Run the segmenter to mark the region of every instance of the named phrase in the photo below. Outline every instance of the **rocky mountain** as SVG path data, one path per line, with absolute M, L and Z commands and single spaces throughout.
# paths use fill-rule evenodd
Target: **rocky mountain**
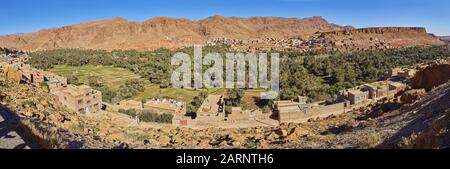
M 314 41 L 320 41 L 322 46 L 329 48 L 346 49 L 367 49 L 390 48 L 394 48 L 409 47 L 421 45 L 438 45 L 443 44 L 440 40 L 428 34 L 425 28 L 417 27 L 377 27 L 375 28 L 368 28 L 345 30 L 334 31 L 321 33 Z
M 304 49 L 326 47 L 348 48 L 353 47 L 358 48 L 385 47 L 391 45 L 395 47 L 426 45 L 438 45 L 443 43 L 430 35 L 422 28 L 391 28 L 355 29 L 349 25 L 345 27 L 330 23 L 318 16 L 300 19 L 300 18 L 262 17 L 243 18 L 233 17 L 214 16 L 195 21 L 181 18 L 156 17 L 143 22 L 130 22 L 122 18 L 95 21 L 76 24 L 59 28 L 46 29 L 31 33 L 0 36 L 0 46 L 11 48 L 31 51 L 64 48 L 102 49 L 107 50 L 121 49 L 151 50 L 163 47 L 168 48 L 174 48 L 199 44 L 205 44 L 212 39 L 229 39 L 233 42 L 250 41 L 257 44 L 228 44 L 234 46 L 246 48 L 250 46 L 272 47 L 280 49 L 291 48 Z M 291 38 L 298 39 L 299 42 L 291 42 Z
M 329 23 L 324 19 L 320 17 L 313 17 L 301 19 L 293 18 L 263 17 L 243 18 L 217 16 L 213 16 L 205 19 L 196 21 L 178 18 L 158 17 L 142 22 L 130 22 L 122 18 L 117 18 L 110 20 L 101 20 L 77 24 L 60 28 L 45 29 L 34 33 L 0 36 L 0 46 L 29 50 L 43 50 L 61 48 L 82 48 L 111 50 L 116 49 L 125 49 L 148 50 L 164 47 L 168 48 L 185 46 L 189 45 L 206 43 L 208 38 L 220 37 L 224 37 L 236 39 L 248 39 L 264 37 L 282 38 L 292 36 L 306 36 L 319 31 L 321 32 L 337 30 L 341 30 L 344 27 Z

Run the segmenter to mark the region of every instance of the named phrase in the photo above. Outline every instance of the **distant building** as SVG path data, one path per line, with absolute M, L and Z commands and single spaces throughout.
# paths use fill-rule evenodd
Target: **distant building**
M 53 74 L 55 73 L 47 72 L 43 72 L 44 80 L 58 87 L 62 87 L 67 86 L 68 82 L 67 84 L 67 78 L 60 76 Z
M 388 76 L 385 78 L 393 78 L 408 79 L 413 78 L 417 71 L 416 69 L 419 68 L 419 69 L 428 66 L 426 65 L 419 65 L 421 64 L 415 66 L 417 67 L 414 68 L 393 68 L 388 71 L 386 75 Z
M 133 100 L 123 100 L 117 103 L 112 107 L 114 107 L 113 110 L 116 111 L 120 110 L 121 109 L 126 110 L 133 109 L 138 110 L 142 110 L 143 106 L 142 102 L 137 101 Z
M 51 93 L 55 95 L 61 103 L 70 109 L 77 112 L 84 113 L 89 113 L 96 112 L 100 110 L 102 105 L 102 97 L 101 92 L 93 89 L 89 86 L 85 85 L 78 86 L 70 85 L 66 86 L 68 87 L 62 88 L 58 88 L 51 91 Z
M 302 117 L 306 114 L 307 110 L 311 108 L 311 104 L 307 104 L 307 97 L 300 96 L 295 100 L 286 100 L 276 101 L 275 104 L 274 110 L 277 115 L 280 122 L 285 122 L 290 120 L 297 119 Z
M 383 81 L 379 81 L 381 82 L 376 82 L 364 85 L 369 91 L 369 99 L 377 100 L 382 99 L 386 97 L 387 97 L 389 89 L 388 83 Z
M 402 70 L 401 68 L 393 68 L 389 70 L 388 73 L 388 77 L 393 77 L 398 76 L 398 72 Z
M 186 105 L 184 102 L 180 102 L 172 99 L 164 99 L 154 98 L 144 103 L 143 108 L 144 111 L 148 111 L 161 114 L 164 113 L 176 114 L 178 113 L 184 115 L 186 114 Z
M 361 103 L 365 101 L 369 98 L 369 93 L 368 91 L 364 91 L 357 89 L 352 89 L 354 90 L 349 90 L 348 93 L 348 98 L 350 102 L 350 104 L 357 104 Z

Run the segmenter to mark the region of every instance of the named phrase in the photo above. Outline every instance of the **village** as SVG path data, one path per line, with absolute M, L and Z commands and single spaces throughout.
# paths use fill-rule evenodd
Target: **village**
M 178 101 L 173 99 L 155 98 L 145 101 L 139 101 L 128 99 L 119 101 L 113 104 L 103 102 L 101 92 L 87 85 L 76 86 L 68 83 L 66 78 L 47 71 L 34 68 L 26 63 L 28 56 L 26 53 L 21 55 L 8 55 L 0 56 L 0 69 L 4 74 L 7 80 L 19 83 L 25 83 L 38 86 L 45 84 L 48 88 L 48 92 L 52 94 L 62 104 L 72 111 L 84 114 L 94 114 L 98 112 L 120 112 L 126 110 L 146 111 L 161 114 L 168 114 L 172 115 L 172 125 L 181 127 L 196 128 L 206 128 L 210 127 L 225 128 L 241 128 L 261 126 L 277 126 L 283 123 L 304 123 L 311 119 L 324 118 L 333 115 L 337 115 L 371 105 L 381 101 L 395 99 L 396 96 L 407 88 L 408 79 L 414 76 L 416 70 L 424 67 L 424 65 L 418 65 L 406 68 L 394 68 L 387 72 L 385 80 L 361 85 L 353 88 L 340 91 L 333 100 L 310 102 L 307 97 L 299 96 L 295 99 L 291 100 L 280 100 L 274 102 L 271 113 L 264 112 L 260 109 L 244 110 L 240 107 L 231 107 L 231 112 L 225 112 L 226 97 L 222 95 L 214 94 L 208 95 L 196 112 L 196 117 L 186 116 L 187 111 L 185 102 Z M 136 117 L 132 123 L 141 124 L 140 119 Z

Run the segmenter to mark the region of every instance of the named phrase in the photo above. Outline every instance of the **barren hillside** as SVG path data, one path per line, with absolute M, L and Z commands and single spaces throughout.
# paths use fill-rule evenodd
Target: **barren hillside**
M 169 48 L 197 44 L 204 44 L 208 38 L 217 37 L 223 37 L 245 39 L 264 37 L 282 38 L 292 36 L 300 36 L 309 35 L 319 31 L 320 32 L 338 30 L 342 27 L 329 23 L 321 17 L 314 17 L 301 19 L 293 18 L 262 17 L 246 18 L 213 16 L 202 20 L 196 21 L 178 18 L 156 17 L 143 22 L 129 22 L 122 18 L 117 18 L 110 20 L 102 20 L 83 23 L 57 28 L 47 29 L 32 33 L 0 36 L 0 46 L 29 50 L 41 50 L 61 48 L 78 48 L 101 49 L 111 50 L 114 49 L 125 49 L 148 50 L 164 47 Z
M 262 17 L 243 18 L 233 17 L 214 16 L 196 21 L 180 18 L 156 17 L 143 22 L 130 22 L 122 18 L 117 18 L 110 20 L 101 20 L 76 24 L 59 28 L 46 29 L 31 33 L 0 36 L 0 46 L 14 49 L 27 50 L 45 50 L 63 48 L 101 49 L 108 50 L 120 49 L 151 50 L 163 47 L 168 48 L 175 48 L 200 44 L 205 44 L 211 39 L 224 38 L 233 40 L 254 42 L 249 47 L 259 46 L 279 49 L 283 49 L 287 46 L 293 46 L 300 49 L 332 48 L 345 49 L 370 48 L 405 47 L 427 45 L 439 45 L 444 43 L 429 34 L 422 28 L 402 28 L 356 29 L 350 26 L 343 27 L 329 22 L 318 16 L 300 19 L 300 18 Z M 301 46 L 295 46 L 295 42 L 289 41 L 293 38 L 301 40 Z M 248 44 L 237 43 L 239 44 L 229 44 L 247 48 Z

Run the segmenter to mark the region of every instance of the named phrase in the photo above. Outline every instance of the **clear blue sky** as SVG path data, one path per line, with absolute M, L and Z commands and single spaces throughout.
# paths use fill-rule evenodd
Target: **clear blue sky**
M 32 32 L 44 28 L 59 27 L 87 21 L 113 18 L 119 16 L 132 21 L 144 21 L 155 16 L 166 16 L 187 18 L 197 20 L 213 15 L 248 17 L 255 16 L 304 17 L 313 16 L 322 16 L 329 21 L 341 25 L 352 25 L 356 27 L 391 26 L 422 26 L 427 28 L 429 32 L 439 35 L 450 35 L 450 0 L 444 0 L 161 0 L 157 1 L 153 0 L 1 0 L 0 34 L 9 34 L 23 32 Z

